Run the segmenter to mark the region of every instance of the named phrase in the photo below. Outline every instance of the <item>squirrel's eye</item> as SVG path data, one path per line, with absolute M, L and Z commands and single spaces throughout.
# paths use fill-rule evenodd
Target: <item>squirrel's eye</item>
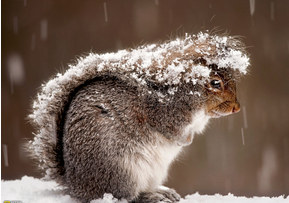
M 210 83 L 210 84 L 213 88 L 220 89 L 221 89 L 221 81 L 219 80 L 212 80 Z

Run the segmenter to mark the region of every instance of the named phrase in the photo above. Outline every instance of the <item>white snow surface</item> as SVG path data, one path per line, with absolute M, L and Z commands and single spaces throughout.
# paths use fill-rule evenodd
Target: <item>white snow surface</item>
M 25 203 L 78 203 L 68 195 L 62 195 L 62 188 L 53 181 L 46 181 L 38 179 L 31 177 L 24 176 L 21 180 L 5 181 L 1 180 L 1 202 L 4 202 L 4 200 L 19 200 Z M 233 194 L 229 194 L 224 196 L 218 194 L 212 195 L 201 195 L 197 193 L 186 196 L 180 200 L 180 203 L 284 203 L 289 202 L 289 196 L 285 197 L 284 196 L 274 197 L 253 197 L 251 198 L 234 196 Z M 91 201 L 90 203 L 127 203 L 127 200 L 118 200 L 110 194 L 105 194 L 103 199 L 99 199 Z

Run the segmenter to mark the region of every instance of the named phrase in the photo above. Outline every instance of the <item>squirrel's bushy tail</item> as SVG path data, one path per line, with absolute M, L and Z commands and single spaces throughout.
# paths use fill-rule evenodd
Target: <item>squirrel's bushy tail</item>
M 28 143 L 26 147 L 32 156 L 38 163 L 39 168 L 45 173 L 45 178 L 54 180 L 60 183 L 63 181 L 63 176 L 65 172 L 62 148 L 62 143 L 63 129 L 65 113 L 73 96 L 75 91 L 80 87 L 97 76 L 96 68 L 99 60 L 99 55 L 95 54 L 91 54 L 85 58 L 81 58 L 75 66 L 71 66 L 64 74 L 58 74 L 55 78 L 50 80 L 45 84 L 43 84 L 41 89 L 33 103 L 32 109 L 32 113 L 28 116 L 29 120 L 35 129 L 36 130 L 34 139 Z
M 29 121 L 35 129 L 35 138 L 27 144 L 26 147 L 31 157 L 36 160 L 41 171 L 45 172 L 45 178 L 54 180 L 61 184 L 63 181 L 63 176 L 65 172 L 63 154 L 62 140 L 63 134 L 63 128 L 65 120 L 65 114 L 73 97 L 78 90 L 96 78 L 118 77 L 124 80 L 128 80 L 128 75 L 126 74 L 99 68 L 99 64 L 105 62 L 110 63 L 110 61 L 105 59 L 101 55 L 90 53 L 88 56 L 79 58 L 75 65 L 69 65 L 69 69 L 63 74 L 59 73 L 52 79 L 42 85 L 32 106 L 32 112 L 28 117 Z

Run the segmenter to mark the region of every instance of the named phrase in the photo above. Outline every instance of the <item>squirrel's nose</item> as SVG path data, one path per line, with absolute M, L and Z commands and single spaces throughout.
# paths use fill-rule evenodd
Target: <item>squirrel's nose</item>
M 239 103 L 240 102 L 236 101 L 233 106 L 232 109 L 232 113 L 238 113 L 239 112 L 241 108 Z

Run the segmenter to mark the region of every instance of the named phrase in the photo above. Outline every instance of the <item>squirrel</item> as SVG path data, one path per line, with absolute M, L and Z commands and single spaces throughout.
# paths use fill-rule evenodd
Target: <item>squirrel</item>
M 241 109 L 236 97 L 236 80 L 247 72 L 249 64 L 249 58 L 244 45 L 239 39 L 225 35 L 217 35 L 201 32 L 196 35 L 189 34 L 157 44 L 142 45 L 134 48 L 119 51 L 114 53 L 98 54 L 91 53 L 84 57 L 80 57 L 76 63 L 71 65 L 64 73 L 60 73 L 43 85 L 34 101 L 29 119 L 35 129 L 35 138 L 28 143 L 28 149 L 31 155 L 38 163 L 40 170 L 44 172 L 45 179 L 54 180 L 64 188 L 64 192 L 80 202 L 88 202 L 94 199 L 102 198 L 105 193 L 110 193 L 116 198 L 138 203 L 165 202 L 177 202 L 181 196 L 173 189 L 167 188 L 161 185 L 166 179 L 169 167 L 181 151 L 184 146 L 191 144 L 194 134 L 202 132 L 210 119 L 237 113 Z

